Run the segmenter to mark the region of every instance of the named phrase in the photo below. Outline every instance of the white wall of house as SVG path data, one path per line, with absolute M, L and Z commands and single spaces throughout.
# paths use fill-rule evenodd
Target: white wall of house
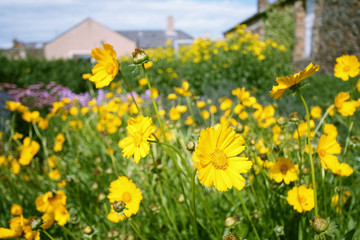
M 76 56 L 90 56 L 91 52 L 91 49 L 98 48 L 102 48 L 102 43 L 108 43 L 112 45 L 118 56 L 131 54 L 136 47 L 136 43 L 118 33 L 111 30 L 96 22 L 91 19 L 87 19 L 81 23 L 58 37 L 44 46 L 44 51 L 45 57 L 47 60 L 64 58 L 63 59 L 73 58 Z

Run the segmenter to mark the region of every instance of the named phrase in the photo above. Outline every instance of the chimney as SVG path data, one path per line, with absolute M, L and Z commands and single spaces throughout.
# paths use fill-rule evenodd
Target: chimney
M 174 22 L 174 20 L 172 16 L 170 16 L 168 17 L 168 21 L 167 32 L 166 30 L 167 34 L 168 35 L 175 35 Z
M 260 12 L 264 10 L 269 4 L 268 0 L 258 0 L 258 12 Z

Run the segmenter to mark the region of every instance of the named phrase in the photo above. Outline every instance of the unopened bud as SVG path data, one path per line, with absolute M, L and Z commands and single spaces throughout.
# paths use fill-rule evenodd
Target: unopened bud
M 93 228 L 90 226 L 88 226 L 83 229 L 84 234 L 91 235 L 89 234 L 93 233 Z
M 234 218 L 232 217 L 227 217 L 225 220 L 225 226 L 228 227 L 232 227 L 236 222 Z
M 121 213 L 126 207 L 124 202 L 122 201 L 114 201 L 113 204 L 113 208 L 115 212 Z
M 186 145 L 188 146 L 186 146 L 188 151 L 194 151 L 195 147 L 195 143 L 192 141 L 191 141 Z
M 32 216 L 30 217 L 29 218 L 29 223 L 31 230 L 36 230 L 40 229 L 41 225 L 43 224 L 43 222 L 42 218 L 36 216 Z
M 183 201 L 184 203 L 185 198 L 183 194 L 180 194 L 178 197 L 178 202 L 182 203 Z
M 230 232 L 227 236 L 223 236 L 222 239 L 223 240 L 240 240 L 238 239 L 240 238 L 235 235 L 231 233 Z
M 282 126 L 286 124 L 287 122 L 286 118 L 285 118 L 281 116 L 281 118 L 280 116 L 277 120 L 277 124 L 280 126 Z
M 319 233 L 324 231 L 328 228 L 329 224 L 328 221 L 327 221 L 319 216 L 316 216 L 310 220 L 310 223 L 314 231 L 318 232 Z
M 149 60 L 149 56 L 145 53 L 143 49 L 138 48 L 137 47 L 133 53 L 132 52 L 133 58 L 133 62 L 136 64 L 141 64 L 147 62 Z
M 244 126 L 242 124 L 238 124 L 234 127 L 236 128 L 234 129 L 236 133 L 243 133 L 244 131 Z
M 298 123 L 300 120 L 301 119 L 298 113 L 296 112 L 292 112 L 289 117 L 289 121 L 294 123 Z
M 259 154 L 260 159 L 264 161 L 265 160 L 267 160 L 267 154 L 266 153 L 263 153 Z

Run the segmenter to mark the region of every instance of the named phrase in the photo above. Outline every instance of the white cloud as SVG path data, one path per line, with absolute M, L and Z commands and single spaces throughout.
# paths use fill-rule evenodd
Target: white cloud
M 78 0 L 77 1 L 71 0 L 8 0 L 4 1 L 0 1 L 0 14 L 2 17 L 0 20 L 0 48 L 9 48 L 12 44 L 13 37 L 25 42 L 37 41 L 44 42 L 50 41 L 60 34 L 68 30 L 85 19 L 90 17 L 113 30 L 125 30 L 166 29 L 168 16 L 173 16 L 175 28 L 183 31 L 195 37 L 203 36 L 206 33 L 214 37 L 221 37 L 223 32 L 234 26 L 241 21 L 255 13 L 256 9 L 254 0 L 241 1 L 199 0 L 165 0 L 167 1 L 153 0 L 144 1 L 136 0 L 106 0 L 100 1 Z

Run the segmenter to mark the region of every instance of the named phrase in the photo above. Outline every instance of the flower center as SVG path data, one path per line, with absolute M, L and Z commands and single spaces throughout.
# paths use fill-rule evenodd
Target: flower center
M 137 147 L 139 147 L 142 140 L 142 134 L 138 132 L 133 136 L 134 145 Z
M 109 74 L 113 74 L 114 68 L 114 64 L 110 63 L 109 62 L 106 66 L 106 72 Z
M 131 199 L 131 194 L 128 192 L 124 192 L 122 195 L 122 201 L 125 203 L 129 203 L 130 202 L 132 198 Z
M 282 165 L 280 169 L 281 173 L 285 175 L 287 173 L 288 169 L 287 165 Z
M 217 149 L 212 153 L 210 154 L 211 158 L 211 162 L 213 166 L 217 169 L 226 169 L 228 165 L 228 158 L 222 150 Z
M 326 155 L 326 150 L 322 149 L 321 148 L 318 152 L 320 156 L 321 157 L 325 157 Z
M 345 72 L 349 72 L 351 68 L 349 65 L 347 65 L 343 67 L 343 71 Z

